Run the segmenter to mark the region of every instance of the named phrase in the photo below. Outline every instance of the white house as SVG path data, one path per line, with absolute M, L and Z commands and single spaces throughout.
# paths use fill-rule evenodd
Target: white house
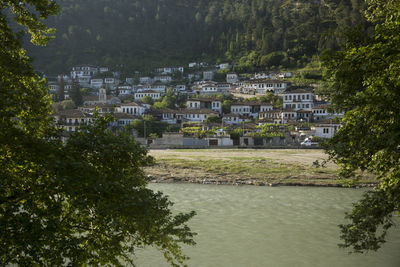
M 98 68 L 96 66 L 88 65 L 78 65 L 73 67 L 72 66 L 71 74 L 71 78 L 73 79 L 81 77 L 88 77 L 90 81 L 91 76 L 98 72 Z
M 222 63 L 216 66 L 220 69 L 229 69 L 230 68 L 230 64 L 228 63 Z
M 260 106 L 260 112 L 264 112 L 266 111 L 273 110 L 273 105 L 271 104 L 265 103 L 261 103 Z
M 107 97 L 106 91 L 104 88 L 100 88 L 102 89 L 99 89 L 99 95 L 94 95 L 84 96 L 83 99 L 83 103 L 85 106 L 103 104 L 117 104 L 121 103 L 121 100 L 119 98 L 108 95 Z
M 167 109 L 163 109 L 162 111 L 161 109 L 162 117 L 162 121 L 167 122 L 171 124 L 174 124 L 184 122 L 204 122 L 208 117 L 217 116 L 218 116 L 218 112 L 207 109 L 185 109 L 177 110 Z
M 97 89 L 99 89 L 103 87 L 103 79 L 91 79 L 90 82 L 90 88 Z
M 224 125 L 225 124 L 232 125 L 239 124 L 243 122 L 248 120 L 249 119 L 238 114 L 228 113 L 230 114 L 224 114 L 222 120 Z
M 150 85 L 143 85 L 142 87 L 137 90 L 139 92 L 152 90 L 153 91 L 160 92 L 158 93 L 164 94 L 166 92 L 167 88 L 167 86 L 162 84 L 154 84 Z
M 134 98 L 137 100 L 140 100 L 147 96 L 151 97 L 154 100 L 156 100 L 160 98 L 161 97 L 161 93 L 153 90 L 145 90 L 147 91 L 137 92 L 134 94 Z
M 239 79 L 238 75 L 236 73 L 230 72 L 231 73 L 227 73 L 226 78 L 226 82 L 229 83 L 236 83 Z
M 243 116 L 247 116 L 255 118 L 258 117 L 258 113 L 262 110 L 261 109 L 262 106 L 264 110 L 269 110 L 273 107 L 269 104 L 257 102 L 250 101 L 248 102 L 243 102 L 235 103 L 231 105 L 231 113 L 234 114 L 238 114 Z
M 60 126 L 66 131 L 69 132 L 73 132 L 77 130 L 80 126 L 86 124 L 91 121 L 92 115 L 83 112 L 83 111 L 76 109 L 73 109 L 69 110 L 64 110 L 60 111 L 55 114 L 54 113 L 55 122 Z
M 314 105 L 315 96 L 313 92 L 309 90 L 301 89 L 295 89 L 297 90 L 288 91 L 283 93 L 283 108 L 288 109 L 300 110 L 301 109 L 311 111 Z
M 122 127 L 125 126 L 129 125 L 135 120 L 137 120 L 141 118 L 138 116 L 126 113 L 121 113 L 117 112 L 119 113 L 114 113 L 113 115 L 117 120 L 117 125 Z
M 104 81 L 105 86 L 107 86 L 111 89 L 115 89 L 116 85 L 120 82 L 117 79 L 109 77 L 110 78 L 105 78 Z
M 132 86 L 131 86 L 127 84 L 124 84 L 117 86 L 116 91 L 117 89 L 117 93 L 119 96 L 123 96 L 130 95 L 132 92 Z
M 156 71 L 157 72 L 163 74 L 171 74 L 178 71 L 182 73 L 184 72 L 184 67 L 165 67 L 161 68 L 157 68 Z
M 107 67 L 99 67 L 99 71 L 100 73 L 104 73 L 109 71 L 109 68 Z
M 149 84 L 153 83 L 153 79 L 150 77 L 144 76 L 146 77 L 140 77 L 139 79 L 139 83 L 144 84 Z
M 176 92 L 185 92 L 187 90 L 187 86 L 185 85 L 177 85 L 173 87 L 172 86 L 172 90 Z
M 112 113 L 115 109 L 116 104 L 98 104 L 94 105 L 86 105 L 78 107 L 78 109 L 88 114 L 92 114 L 97 110 L 100 114 L 107 113 Z
M 315 132 L 315 136 L 317 136 L 321 138 L 332 138 L 337 131 L 338 131 L 340 127 L 340 123 L 339 123 L 332 119 L 330 119 L 328 120 L 319 122 L 319 123 L 314 126 Z
M 162 83 L 170 83 L 172 81 L 172 77 L 170 76 L 163 75 L 159 76 L 155 76 L 153 80 L 156 81 L 160 81 Z
M 215 73 L 215 71 L 204 71 L 203 74 L 203 80 L 207 81 L 209 80 L 213 80 Z
M 146 107 L 134 102 L 129 102 L 131 103 L 122 103 L 117 110 L 119 113 L 123 113 L 128 114 L 140 116 L 143 115 L 146 110 Z
M 285 121 L 283 118 L 283 113 L 282 109 L 271 109 L 273 110 L 264 111 L 259 113 L 259 120 L 261 120 L 271 122 L 277 124 L 287 123 L 287 118 Z
M 244 93 L 250 93 L 265 94 L 269 92 L 272 92 L 276 94 L 280 94 L 284 92 L 288 87 L 288 82 L 280 80 L 258 79 L 257 80 L 253 80 L 245 81 L 243 85 L 243 89 L 242 89 Z
M 222 102 L 219 100 L 211 98 L 191 98 L 187 100 L 186 105 L 187 109 L 207 109 L 215 111 L 221 114 L 222 112 Z
M 89 87 L 90 85 L 91 76 L 80 76 L 76 79 L 78 79 L 78 82 L 80 86 L 85 87 Z

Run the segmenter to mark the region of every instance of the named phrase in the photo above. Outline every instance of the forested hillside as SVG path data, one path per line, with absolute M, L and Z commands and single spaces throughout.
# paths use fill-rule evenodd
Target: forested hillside
M 107 66 L 124 71 L 141 70 L 155 66 L 184 64 L 190 61 L 201 60 L 233 61 L 238 64 L 238 68 L 243 70 L 264 69 L 274 66 L 293 67 L 300 66 L 314 55 L 328 48 L 338 48 L 338 30 L 345 26 L 354 26 L 361 23 L 366 27 L 361 12 L 364 8 L 364 0 L 175 0 L 58 0 L 62 12 L 48 23 L 57 29 L 56 38 L 45 48 L 29 48 L 30 55 L 34 57 L 37 69 L 52 74 L 68 70 L 72 65 L 85 63 Z

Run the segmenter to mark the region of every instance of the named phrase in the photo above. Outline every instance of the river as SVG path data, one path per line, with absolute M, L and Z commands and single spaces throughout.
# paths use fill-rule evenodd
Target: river
M 194 210 L 198 213 L 189 224 L 192 230 L 199 234 L 194 238 L 198 245 L 191 247 L 185 247 L 184 251 L 191 259 L 186 263 L 190 266 L 213 267 L 257 266 L 290 267 L 331 266 L 394 267 L 400 267 L 400 227 L 395 228 L 390 231 L 388 241 L 380 251 L 363 254 L 348 254 L 348 251 L 337 247 L 340 232 L 337 225 L 346 222 L 343 218 L 345 212 L 350 210 L 351 204 L 359 199 L 365 189 L 322 188 L 308 187 L 277 187 L 233 186 L 184 184 L 151 184 L 150 188 L 161 191 L 168 196 L 175 204 L 173 209 L 182 212 Z M 168 266 L 159 252 L 153 249 L 145 249 L 137 253 L 137 267 Z M 400 219 L 396 218 L 399 226 Z

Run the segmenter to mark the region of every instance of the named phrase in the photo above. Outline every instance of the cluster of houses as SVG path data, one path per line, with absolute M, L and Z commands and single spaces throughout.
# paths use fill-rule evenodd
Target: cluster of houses
M 264 74 L 257 74 L 251 79 L 243 80 L 238 74 L 231 72 L 226 73 L 226 82 L 216 82 L 212 80 L 212 70 L 204 75 L 208 79 L 188 84 L 169 84 L 169 78 L 158 79 L 158 82 L 150 81 L 151 77 L 139 77 L 139 84 L 133 84 L 133 78 L 126 78 L 122 84 L 116 72 L 113 77 L 105 78 L 92 78 L 98 73 L 114 73 L 105 68 L 84 65 L 72 68 L 71 77 L 63 76 L 65 93 L 65 97 L 68 97 L 69 81 L 74 79 L 78 81 L 80 86 L 90 88 L 92 93 L 83 97 L 83 104 L 75 109 L 58 111 L 54 116 L 57 123 L 63 127 L 67 133 L 75 131 L 83 124 L 90 122 L 95 111 L 102 113 L 112 113 L 116 119 L 114 127 L 123 127 L 130 124 L 135 120 L 141 120 L 143 115 L 150 114 L 157 120 L 173 125 L 181 126 L 185 123 L 194 123 L 203 124 L 212 117 L 218 118 L 222 127 L 240 127 L 252 125 L 263 125 L 267 124 L 303 126 L 297 127 L 298 131 L 289 135 L 304 138 L 311 136 L 317 136 L 323 138 L 331 138 L 341 126 L 335 119 L 344 115 L 331 110 L 328 102 L 318 101 L 312 89 L 305 88 L 291 90 L 289 82 L 285 81 L 284 77 L 290 77 L 291 73 L 285 73 L 273 76 Z M 187 95 L 186 108 L 168 109 L 153 109 L 151 105 L 142 101 L 145 97 L 157 100 L 164 96 L 169 88 L 176 94 Z M 279 108 L 270 103 L 237 99 L 231 103 L 229 112 L 223 112 L 223 100 L 215 95 L 248 94 L 257 96 L 266 94 L 270 92 L 282 99 L 282 104 Z M 155 69 L 160 77 L 171 77 L 170 74 L 178 72 L 184 74 L 185 70 L 183 67 Z M 51 91 L 58 92 L 57 83 L 50 83 Z M 195 68 L 204 63 L 189 64 L 189 68 Z M 229 67 L 229 64 L 222 64 L 218 67 L 222 69 Z

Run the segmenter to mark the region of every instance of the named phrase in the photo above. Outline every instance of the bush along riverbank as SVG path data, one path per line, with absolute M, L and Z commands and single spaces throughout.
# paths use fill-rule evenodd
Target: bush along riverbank
M 368 175 L 363 175 L 359 181 L 355 182 L 351 180 L 341 179 L 338 176 L 338 167 L 332 163 L 328 163 L 325 167 L 318 166 L 317 162 L 323 161 L 326 157 L 322 150 L 293 149 L 279 150 L 240 150 L 236 149 L 228 150 L 220 150 L 205 149 L 201 150 L 151 150 L 150 153 L 155 159 L 155 165 L 145 168 L 145 171 L 151 181 L 157 183 L 184 183 L 207 184 L 236 185 L 281 186 L 319 186 L 342 187 L 367 187 L 374 186 L 374 180 Z

